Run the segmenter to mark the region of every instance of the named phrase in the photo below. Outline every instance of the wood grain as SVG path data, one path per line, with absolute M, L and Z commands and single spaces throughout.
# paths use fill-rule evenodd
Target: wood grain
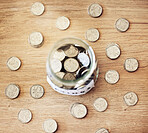
M 42 0 L 46 8 L 45 13 L 41 16 L 35 16 L 31 14 L 30 9 L 35 0 L 0 0 L 0 82 L 0 133 L 43 133 L 42 125 L 44 121 L 49 118 L 55 119 L 58 123 L 59 127 L 57 133 L 94 133 L 98 128 L 103 127 L 107 128 L 112 133 L 148 133 L 148 1 L 146 0 L 93 0 Z M 88 28 L 97 28 L 100 32 L 100 38 L 97 42 L 93 43 L 88 42 L 94 50 L 99 61 L 100 75 L 95 88 L 87 94 L 82 96 L 68 96 L 57 93 L 50 87 L 46 80 L 46 72 L 45 65 L 49 49 L 58 40 L 67 37 L 77 37 L 86 41 L 84 36 L 85 32 Z M 72 117 L 69 111 L 71 105 L 76 102 L 84 103 L 88 108 L 88 115 L 83 119 L 76 119 Z M 105 48 L 109 42 L 115 42 L 120 45 L 122 53 L 120 57 L 116 60 L 111 60 L 106 57 L 105 52 Z M 37 49 L 32 47 L 28 44 L 28 37 L 30 33 L 35 31 L 40 31 L 44 36 L 44 43 L 42 47 Z M 4 93 L 6 86 L 10 83 L 20 84 L 21 90 L 20 96 L 14 100 L 7 99 Z M 129 57 L 134 57 L 139 60 L 140 64 L 138 71 L 131 73 L 125 71 L 123 66 L 124 60 Z M 120 74 L 120 80 L 117 84 L 113 85 L 108 84 L 104 79 L 104 73 L 110 69 L 116 69 Z M 136 106 L 131 107 L 127 107 L 123 101 L 123 95 L 129 91 L 133 91 L 138 94 L 139 101 Z M 17 116 L 18 113 L 21 108 L 27 108 L 31 110 L 33 114 L 33 118 L 31 122 L 27 124 L 23 124 L 18 121 Z M 101 17 L 97 18 L 91 18 L 87 13 L 87 9 L 89 5 L 96 2 L 101 4 L 103 8 L 103 13 Z M 94 100 L 99 97 L 105 97 L 110 105 L 104 113 L 96 112 L 92 105 Z M 9 70 L 6 65 L 6 61 L 11 56 L 17 56 L 23 61 L 20 70 L 14 72 Z M 30 96 L 29 91 L 30 87 L 34 84 L 40 84 L 44 86 L 45 90 L 45 95 L 40 99 L 34 99 Z M 130 20 L 130 27 L 128 31 L 124 33 L 118 32 L 114 27 L 115 21 L 121 17 Z M 55 26 L 56 19 L 60 16 L 66 16 L 71 19 L 71 24 L 68 30 L 64 31 L 58 30 Z

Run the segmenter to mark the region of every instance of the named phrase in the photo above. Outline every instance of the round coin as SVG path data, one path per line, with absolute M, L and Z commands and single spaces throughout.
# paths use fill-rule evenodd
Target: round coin
M 113 44 L 109 46 L 106 48 L 106 54 L 108 58 L 113 59 L 117 59 L 120 55 L 121 51 L 120 53 L 120 49 L 118 45 L 116 44 L 111 43 Z
M 139 64 L 137 60 L 138 59 L 132 58 L 127 58 L 125 61 L 124 66 L 125 70 L 127 70 L 129 72 L 133 72 L 137 70 L 139 66 Z
M 94 105 L 93 103 L 95 109 L 100 112 L 102 112 L 106 110 L 108 106 L 108 105 L 107 101 L 103 98 L 98 98 L 94 101 Z
M 124 99 L 125 103 L 129 106 L 133 106 L 137 104 L 138 100 L 138 98 L 136 94 L 137 93 L 131 92 L 129 92 L 124 95 Z
M 61 17 L 59 17 L 56 22 L 56 27 L 61 30 L 66 30 L 70 25 L 70 21 L 67 17 L 63 16 Z
M 103 11 L 102 7 L 98 4 L 96 3 L 92 4 L 91 4 L 88 9 L 88 13 L 90 16 L 95 18 L 101 16 L 101 15 Z
M 70 46 L 70 47 L 64 51 L 66 55 L 66 56 L 70 57 L 74 57 L 77 56 L 78 52 L 79 52 L 77 48 L 75 46 L 71 45 Z
M 66 73 L 63 78 L 63 79 L 68 80 L 75 80 L 75 78 L 74 74 L 70 73 Z
M 26 109 L 21 109 L 19 113 L 18 114 L 18 120 L 19 120 L 23 123 L 25 124 L 26 123 L 30 122 L 32 118 L 32 114 L 30 110 Z
M 57 122 L 53 119 L 47 119 L 49 120 L 45 120 L 43 124 L 43 128 L 46 133 L 53 133 L 57 130 L 58 126 Z
M 76 118 L 80 118 L 78 119 L 83 118 L 87 115 L 87 109 L 85 105 L 78 103 L 74 103 L 76 104 L 73 104 L 70 111 L 72 115 Z
M 61 64 L 60 60 L 56 59 L 51 59 L 50 61 L 51 67 L 54 73 L 60 72 L 60 71 L 62 68 L 62 62 Z
M 87 54 L 83 53 L 79 53 L 77 57 L 77 59 L 81 62 L 84 67 L 88 67 L 90 63 L 90 60 Z
M 21 65 L 21 60 L 17 57 L 13 57 L 15 56 L 11 57 L 10 57 L 7 62 L 7 66 L 10 70 L 15 71 L 19 69 Z
M 19 86 L 15 84 L 10 84 L 6 87 L 5 92 L 5 94 L 8 98 L 13 99 L 17 98 L 19 96 L 20 90 Z
M 57 76 L 62 79 L 63 79 L 63 78 L 65 74 L 64 72 L 57 72 L 56 75 Z
M 31 33 L 28 40 L 30 45 L 33 47 L 37 48 L 41 47 L 43 40 L 43 35 L 39 32 L 35 32 Z
M 65 54 L 63 50 L 61 49 L 58 50 L 54 53 L 53 58 L 60 60 L 60 61 L 64 60 L 65 56 Z
M 128 30 L 129 26 L 129 21 L 123 18 L 119 18 L 116 22 L 115 25 L 116 29 L 121 32 L 124 32 Z
M 99 38 L 99 31 L 98 30 L 94 28 L 91 28 L 87 30 L 85 36 L 85 37 L 88 41 L 93 42 L 97 41 Z
M 108 83 L 113 84 L 117 83 L 119 79 L 119 73 L 117 71 L 113 70 L 108 70 L 110 71 L 107 71 L 105 75 L 105 79 Z
M 69 58 L 65 60 L 64 65 L 64 69 L 68 72 L 74 72 L 79 68 L 79 64 L 77 60 L 73 58 Z
M 45 9 L 44 5 L 43 4 L 39 2 L 35 2 L 32 6 L 31 8 L 31 12 L 35 15 L 40 16 L 38 15 L 42 15 Z
M 30 94 L 33 98 L 37 99 L 41 98 L 44 94 L 44 88 L 40 85 L 33 85 L 30 89 Z
M 104 128 L 101 128 L 97 130 L 96 133 L 109 133 L 109 131 L 108 130 Z

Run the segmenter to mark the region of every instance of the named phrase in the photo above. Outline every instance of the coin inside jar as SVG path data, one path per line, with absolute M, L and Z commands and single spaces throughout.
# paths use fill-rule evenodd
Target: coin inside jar
M 90 60 L 87 54 L 83 53 L 79 53 L 77 57 L 80 62 L 81 62 L 84 67 L 88 67 L 90 63 Z
M 70 73 L 66 73 L 63 78 L 63 79 L 68 80 L 75 80 L 75 78 L 74 74 Z
M 70 46 L 70 47 L 64 51 L 66 55 L 67 56 L 69 57 L 73 57 L 77 56 L 78 52 L 78 50 L 75 46 L 71 45 Z
M 62 62 L 61 64 L 60 60 L 56 59 L 51 59 L 50 61 L 51 67 L 53 71 L 54 73 L 55 71 L 55 73 L 60 71 L 62 68 Z
M 68 72 L 74 72 L 79 68 L 79 64 L 77 60 L 73 58 L 69 58 L 65 60 L 64 65 L 64 69 Z
M 58 49 L 57 52 L 56 50 L 53 56 L 53 58 L 57 59 L 61 61 L 64 60 L 65 56 L 65 54 L 63 50 L 62 49 Z

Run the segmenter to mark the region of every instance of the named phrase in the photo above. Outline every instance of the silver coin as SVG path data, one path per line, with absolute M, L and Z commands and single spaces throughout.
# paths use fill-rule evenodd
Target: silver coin
M 136 93 L 132 92 L 129 92 L 124 95 L 124 99 L 125 103 L 129 106 L 133 106 L 137 104 L 138 100 L 138 95 L 137 97 Z
M 129 72 L 133 72 L 137 70 L 139 66 L 138 60 L 134 58 L 127 58 L 125 61 L 124 66 L 125 70 L 127 70 Z
M 70 25 L 70 21 L 67 17 L 63 16 L 61 17 L 59 17 L 56 22 L 56 27 L 61 30 L 66 30 Z
M 130 25 L 128 20 L 124 18 L 120 18 L 116 21 L 115 25 L 116 29 L 121 32 L 124 32 L 128 30 L 129 29 L 129 25 Z
M 18 85 L 14 84 L 10 84 L 6 87 L 5 92 L 5 94 L 8 98 L 13 99 L 17 98 L 19 96 L 20 92 L 20 87 Z
M 32 114 L 30 110 L 28 109 L 21 109 L 19 113 L 18 114 L 18 120 L 23 123 L 25 124 L 30 122 L 32 118 Z
M 87 54 L 83 53 L 79 53 L 77 57 L 77 59 L 81 62 L 84 67 L 88 67 L 90 63 L 90 59 Z
M 57 122 L 53 119 L 50 118 L 50 119 L 45 120 L 43 124 L 43 128 L 46 133 L 53 133 L 57 130 L 58 126 Z
M 40 85 L 33 85 L 30 89 L 30 94 L 33 98 L 37 99 L 41 98 L 44 94 L 44 88 Z
M 62 64 L 60 60 L 56 59 L 51 59 L 50 61 L 51 67 L 54 73 L 60 72 L 60 71 L 62 68 Z
M 96 3 L 92 4 L 91 4 L 88 9 L 88 13 L 90 16 L 95 18 L 101 16 L 101 15 L 103 11 L 102 7 L 98 4 Z
M 106 82 L 111 83 L 109 84 L 114 84 L 118 82 L 119 78 L 119 73 L 117 71 L 113 70 L 110 70 L 106 72 L 105 77 Z
M 104 128 L 101 128 L 97 130 L 96 133 L 109 133 L 109 131 L 108 130 Z
M 44 5 L 40 2 L 36 2 L 32 5 L 31 10 L 31 12 L 35 15 L 40 16 L 38 15 L 42 15 L 45 9 Z
M 14 71 L 18 70 L 21 66 L 21 61 L 18 57 L 12 56 L 14 57 L 10 57 L 7 62 L 7 66 L 10 70 Z

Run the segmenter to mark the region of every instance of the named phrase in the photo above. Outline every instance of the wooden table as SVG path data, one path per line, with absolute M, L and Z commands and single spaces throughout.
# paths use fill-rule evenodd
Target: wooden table
M 98 2 L 98 1 L 86 0 L 42 0 L 46 8 L 46 10 L 44 14 L 40 16 L 35 16 L 31 14 L 30 9 L 31 5 L 37 0 L 1 0 L 0 3 L 0 82 L 0 133 L 43 133 L 42 125 L 44 121 L 49 118 L 53 118 L 57 121 L 59 126 L 57 133 L 94 133 L 98 128 L 103 127 L 107 128 L 112 133 L 148 133 L 148 0 L 99 0 L 99 3 L 103 8 L 103 13 L 101 17 L 97 18 L 91 18 L 87 13 L 88 6 L 94 2 Z M 46 73 L 45 64 L 49 50 L 56 41 L 66 37 L 77 37 L 88 42 L 94 50 L 99 61 L 100 75 L 99 79 L 94 89 L 87 94 L 82 96 L 68 96 L 57 93 L 50 87 L 46 80 Z M 88 109 L 88 115 L 83 119 L 76 119 L 72 117 L 69 111 L 71 105 L 76 102 L 84 103 Z M 115 42 L 120 45 L 122 53 L 120 57 L 116 60 L 111 60 L 106 57 L 105 53 L 105 49 L 108 43 Z M 44 45 L 40 48 L 33 48 L 28 43 L 28 37 L 30 33 L 36 31 L 40 31 L 44 36 Z M 10 83 L 15 83 L 20 85 L 21 89 L 20 95 L 17 99 L 11 100 L 5 96 L 5 88 Z M 141 63 L 138 71 L 131 73 L 125 71 L 123 65 L 126 58 L 133 57 L 137 59 Z M 113 85 L 108 84 L 104 79 L 104 73 L 110 69 L 117 70 L 120 74 L 120 80 L 117 84 Z M 23 124 L 18 121 L 17 116 L 20 109 L 27 108 L 31 110 L 33 114 L 33 118 L 31 122 L 27 124 Z M 126 106 L 123 100 L 124 94 L 130 91 L 134 91 L 139 96 L 139 101 L 136 106 L 130 107 Z M 29 92 L 30 88 L 33 84 L 40 84 L 44 86 L 45 90 L 45 95 L 40 99 L 34 99 L 31 97 Z M 85 40 L 84 34 L 88 28 L 97 28 L 100 32 L 100 38 L 96 43 L 91 43 Z M 68 30 L 62 31 L 58 30 L 55 26 L 56 19 L 60 16 L 66 16 L 71 19 L 71 24 Z M 115 21 L 119 18 L 127 18 L 130 22 L 130 27 L 128 31 L 124 33 L 118 32 L 114 27 Z M 107 99 L 109 106 L 107 110 L 101 113 L 96 111 L 93 107 L 93 101 L 99 97 L 103 97 Z M 21 68 L 17 71 L 10 71 L 6 65 L 7 59 L 12 56 L 16 56 L 20 58 L 22 62 Z

